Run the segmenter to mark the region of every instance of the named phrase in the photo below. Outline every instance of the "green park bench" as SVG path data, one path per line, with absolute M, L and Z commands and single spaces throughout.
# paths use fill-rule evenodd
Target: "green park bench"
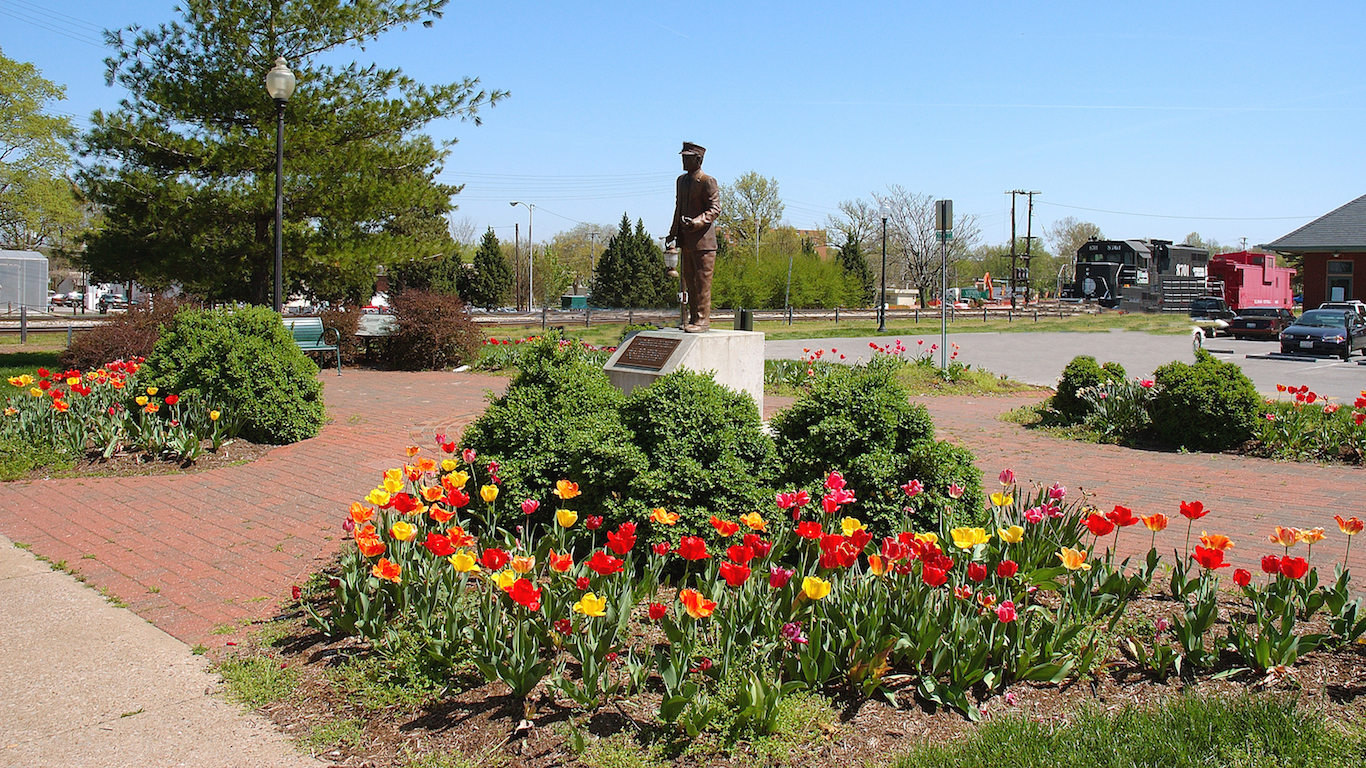
M 337 373 L 341 375 L 340 352 L 339 347 L 340 335 L 337 329 L 323 326 L 321 318 L 317 317 L 283 318 L 286 327 L 291 331 L 295 344 L 305 353 L 312 352 L 324 353 L 329 351 L 336 355 Z M 330 333 L 332 342 L 327 341 Z

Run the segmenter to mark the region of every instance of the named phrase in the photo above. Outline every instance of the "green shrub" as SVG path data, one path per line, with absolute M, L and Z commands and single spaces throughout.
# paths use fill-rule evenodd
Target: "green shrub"
M 628 324 L 623 326 L 620 332 L 617 342 L 618 347 L 625 342 L 626 338 L 634 333 L 646 331 L 658 330 L 658 325 L 648 324 Z
M 703 532 L 712 514 L 733 517 L 772 505 L 772 481 L 779 467 L 772 440 L 763 432 L 759 411 L 750 396 L 719 386 L 711 376 L 689 371 L 681 371 L 662 377 L 649 386 L 635 389 L 621 408 L 621 419 L 650 465 L 631 482 L 630 497 L 642 522 L 651 507 L 661 506 L 682 516 L 677 529 L 669 535 Z
M 482 351 L 483 335 L 471 318 L 463 302 L 456 296 L 409 288 L 393 296 L 393 309 L 396 329 L 390 337 L 388 347 L 392 364 L 396 367 L 409 370 L 437 370 L 475 362 Z
M 502 397 L 494 398 L 483 414 L 463 432 L 462 447 L 475 450 L 481 458 L 499 461 L 504 498 L 516 501 L 531 498 L 553 507 L 559 501 L 549 494 L 560 478 L 579 483 L 581 496 L 573 502 L 573 508 L 615 517 L 633 479 L 648 466 L 643 453 L 632 443 L 630 431 L 623 425 L 619 412 L 624 395 L 610 384 L 600 366 L 589 361 L 571 345 L 562 347 L 556 339 L 527 341 L 519 346 L 519 371 Z M 513 509 L 512 502 L 502 508 Z
M 258 443 L 285 444 L 315 436 L 325 420 L 322 386 L 317 377 L 318 367 L 300 351 L 278 315 L 266 307 L 246 307 L 233 310 L 183 310 L 163 330 L 139 375 L 142 382 L 181 394 L 197 396 L 209 402 L 221 403 L 230 415 L 242 419 L 241 436 Z
M 359 328 L 360 309 L 355 306 L 341 308 L 324 309 L 319 315 L 325 328 L 337 329 L 339 338 L 338 343 L 341 359 L 344 365 L 354 365 L 360 360 L 364 351 L 364 344 L 356 334 Z
M 1236 364 L 1219 361 L 1203 350 L 1198 350 L 1194 366 L 1175 361 L 1156 369 L 1154 379 L 1160 388 L 1152 402 L 1151 413 L 1154 431 L 1159 440 L 1171 446 L 1206 451 L 1219 451 L 1239 445 L 1252 437 L 1264 405 L 1254 385 Z
M 1109 381 L 1123 381 L 1127 376 L 1121 364 L 1110 362 L 1103 366 L 1099 365 L 1094 357 L 1082 355 L 1074 358 L 1064 369 L 1051 404 L 1052 409 L 1074 423 L 1082 422 L 1090 411 L 1090 405 L 1077 395 L 1080 390 L 1098 386 Z
M 902 362 L 888 358 L 878 358 L 866 366 L 848 367 L 834 366 L 826 377 L 819 377 L 791 407 L 775 416 L 771 424 L 778 453 L 786 465 L 780 475 L 781 484 L 808 488 L 816 492 L 830 470 L 839 470 L 859 501 L 849 512 L 863 520 L 875 534 L 888 534 L 901 519 L 908 502 L 898 486 L 918 478 L 936 498 L 950 504 L 954 519 L 972 519 L 983 506 L 977 470 L 965 471 L 958 465 L 963 456 L 934 441 L 933 422 L 926 408 L 909 402 L 907 392 L 896 376 Z M 924 528 L 937 519 L 939 506 L 929 506 L 927 497 L 914 504 L 917 525 Z M 971 490 L 958 500 L 950 500 L 945 492 L 950 479 Z M 938 468 L 928 456 L 952 457 L 953 464 Z M 968 469 L 974 463 L 969 452 L 963 451 Z

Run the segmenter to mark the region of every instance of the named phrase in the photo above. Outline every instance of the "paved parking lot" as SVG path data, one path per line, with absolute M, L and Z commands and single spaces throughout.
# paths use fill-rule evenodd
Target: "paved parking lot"
M 1064 367 L 1075 355 L 1088 354 L 1102 362 L 1119 361 L 1131 376 L 1148 376 L 1159 366 L 1174 360 L 1190 363 L 1195 359 L 1191 337 L 1149 334 L 1119 330 L 1094 333 L 1062 332 L 1040 333 L 950 333 L 949 341 L 959 345 L 959 361 L 1032 384 L 1054 386 Z M 1204 340 L 1204 346 L 1220 359 L 1237 364 L 1265 396 L 1276 397 L 1276 384 L 1308 385 L 1316 393 L 1344 403 L 1351 403 L 1366 387 L 1366 357 L 1355 356 L 1348 363 L 1334 357 L 1305 360 L 1274 360 L 1249 358 L 1279 351 L 1278 342 L 1242 340 L 1223 337 Z M 766 342 L 767 359 L 801 358 L 804 348 L 835 350 L 846 355 L 848 361 L 865 359 L 871 355 L 870 343 L 886 344 L 898 338 L 914 352 L 939 342 L 940 334 L 928 328 L 925 334 L 900 336 L 776 341 Z

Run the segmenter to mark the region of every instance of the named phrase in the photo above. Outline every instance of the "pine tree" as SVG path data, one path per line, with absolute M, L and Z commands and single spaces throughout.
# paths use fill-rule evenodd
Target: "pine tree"
M 500 307 L 510 295 L 512 286 L 512 270 L 503 254 L 497 237 L 492 228 L 488 228 L 473 259 L 473 267 L 467 281 L 463 286 L 463 296 L 468 304 L 488 308 Z
M 600 258 L 591 290 L 592 303 L 596 306 L 612 308 L 653 308 L 672 306 L 676 289 L 673 280 L 667 276 L 660 247 L 645 229 L 640 219 L 632 230 L 628 215 L 624 214 L 617 233 L 612 237 Z
M 857 240 L 849 239 L 838 251 L 837 258 L 841 264 L 845 273 L 860 290 L 859 298 L 863 306 L 874 304 L 876 297 L 875 282 L 866 257 L 863 254 Z

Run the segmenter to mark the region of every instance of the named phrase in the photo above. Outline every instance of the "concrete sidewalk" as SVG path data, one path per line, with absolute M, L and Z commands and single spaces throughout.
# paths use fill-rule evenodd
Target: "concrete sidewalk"
M 199 768 L 316 768 L 325 764 L 299 755 L 271 723 L 259 715 L 245 713 L 217 693 L 220 686 L 204 657 L 193 655 L 189 647 L 127 610 L 114 607 L 93 590 L 45 564 L 0 535 L 0 664 L 0 766 L 33 768 L 193 766 Z

